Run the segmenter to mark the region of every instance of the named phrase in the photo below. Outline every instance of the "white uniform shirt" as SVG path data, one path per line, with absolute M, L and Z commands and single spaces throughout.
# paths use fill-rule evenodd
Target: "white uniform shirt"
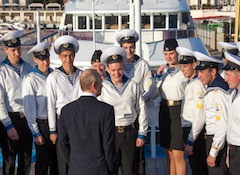
M 18 75 L 10 64 L 9 60 L 7 59 L 6 59 L 1 63 L 0 68 L 0 83 L 2 87 L 4 98 L 1 98 L 0 103 L 0 119 L 6 128 L 12 127 L 12 123 L 10 117 L 9 117 L 7 112 L 23 112 L 23 108 L 22 89 L 22 81 L 25 76 L 31 71 L 32 67 L 29 63 L 25 62 L 21 58 L 19 63 L 21 67 L 20 72 L 20 76 Z
M 22 89 L 23 100 L 24 112 L 30 129 L 34 138 L 35 138 L 41 135 L 38 126 L 36 119 L 47 119 L 48 114 L 47 107 L 47 96 L 46 77 L 38 70 L 36 66 L 26 77 L 23 82 L 23 91 Z M 53 71 L 49 68 L 49 72 Z
M 206 94 L 204 98 L 204 106 L 206 113 L 206 131 L 207 135 L 214 135 L 211 150 L 210 149 L 209 155 L 216 157 L 218 154 L 219 150 L 221 150 L 224 146 L 226 140 L 227 126 L 228 115 L 227 112 L 229 105 L 230 94 L 229 93 L 227 88 L 226 88 L 224 84 L 223 86 L 224 80 L 219 76 L 213 80 L 212 84 L 216 84 L 207 88 Z
M 55 70 L 47 77 L 47 88 L 48 108 L 48 114 L 49 130 L 55 132 L 56 130 L 56 113 L 59 117 L 61 115 L 60 114 L 62 107 L 71 102 L 77 100 L 80 96 L 82 92 L 80 86 L 80 75 L 82 71 L 76 68 L 73 85 L 70 82 L 66 74 L 65 74 L 60 68 Z
M 238 91 L 236 90 L 234 90 L 231 95 L 231 99 L 229 109 L 228 121 L 227 138 L 227 142 L 232 145 L 239 146 L 240 146 L 240 94 L 236 92 Z
M 163 99 L 168 100 L 179 101 L 183 99 L 183 98 L 185 87 L 187 83 L 188 79 L 184 77 L 183 73 L 179 70 L 177 73 L 172 76 L 168 73 L 168 71 L 162 75 L 162 78 L 160 87 L 159 92 L 160 90 L 160 95 Z
M 144 59 L 140 58 L 136 55 L 135 56 L 137 60 L 135 61 L 133 65 L 134 65 L 133 69 L 128 73 L 128 72 L 124 70 L 124 75 L 136 82 L 139 86 L 143 94 L 144 100 L 146 101 L 150 99 L 157 98 L 153 95 L 155 95 L 156 88 L 155 81 L 152 76 L 152 74 L 148 63 Z
M 133 124 L 137 118 L 138 116 L 139 128 L 139 134 L 142 135 L 146 136 L 148 127 L 148 123 L 146 115 L 145 103 L 141 94 L 139 86 L 133 81 L 129 79 L 125 82 L 126 86 L 126 87 L 121 95 L 116 90 L 114 86 L 109 80 L 105 80 L 103 83 L 103 87 L 102 89 L 101 96 L 99 96 L 99 100 L 100 100 L 109 104 L 113 106 L 114 107 L 115 115 L 115 126 L 127 126 Z
M 205 87 L 197 77 L 194 77 L 186 86 L 182 103 L 181 115 L 182 127 L 191 127 L 191 129 L 187 139 L 191 142 L 194 143 L 194 142 L 203 128 L 205 123 L 205 118 L 204 103 L 204 95 L 206 91 Z

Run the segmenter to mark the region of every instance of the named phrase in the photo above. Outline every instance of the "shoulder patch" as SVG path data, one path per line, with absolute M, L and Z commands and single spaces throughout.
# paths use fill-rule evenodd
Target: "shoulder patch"
M 216 118 L 215 116 L 216 121 L 222 120 L 221 119 L 221 113 L 222 107 L 220 103 L 215 103 L 215 108 Z
M 198 92 L 197 93 L 197 98 L 198 96 L 197 101 L 197 107 L 196 105 L 197 109 L 203 109 L 204 107 L 204 92 L 202 91 Z

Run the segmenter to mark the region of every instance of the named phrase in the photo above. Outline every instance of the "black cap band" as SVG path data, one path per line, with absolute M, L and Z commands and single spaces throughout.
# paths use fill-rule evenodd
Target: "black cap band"
M 228 61 L 228 63 L 224 66 L 221 68 L 224 70 L 233 70 L 240 71 L 240 66 L 232 62 Z
M 108 65 L 109 64 L 118 62 L 122 62 L 123 60 L 122 56 L 120 55 L 112 55 L 108 57 L 106 61 Z
M 182 64 L 187 64 L 191 63 L 196 62 L 196 58 L 192 56 L 187 56 L 181 55 L 180 58 L 179 63 Z
M 136 41 L 135 42 L 135 37 L 129 36 L 124 36 L 126 37 L 122 37 L 120 40 L 120 44 L 127 43 L 135 43 Z
M 43 60 L 47 58 L 49 58 L 50 54 L 49 55 L 49 51 L 50 50 L 47 49 L 43 50 L 39 52 L 33 52 L 34 57 L 39 58 L 37 59 Z
M 219 63 L 213 62 L 199 61 L 197 61 L 197 65 L 195 69 L 198 70 L 204 70 L 208 68 L 214 68 L 218 69 L 218 67 Z
M 100 62 L 100 58 L 102 54 L 102 51 L 100 50 L 96 50 L 93 55 L 91 61 L 91 63 L 96 62 Z
M 21 45 L 21 43 L 20 38 L 13 38 L 13 39 L 5 41 L 4 42 L 5 46 L 10 47 L 17 47 Z
M 177 39 L 172 38 L 171 39 L 167 39 L 164 44 L 164 51 L 171 51 L 176 49 L 177 46 L 178 48 L 178 44 L 176 40 Z
M 61 52 L 66 50 L 70 50 L 75 52 L 75 49 L 73 44 L 67 43 L 65 43 L 61 45 L 60 44 L 59 51 L 58 53 L 62 53 Z

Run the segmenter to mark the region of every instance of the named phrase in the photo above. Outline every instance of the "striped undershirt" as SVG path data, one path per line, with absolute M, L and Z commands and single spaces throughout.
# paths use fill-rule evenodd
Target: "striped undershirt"
M 125 62 L 124 65 L 124 69 L 128 74 L 134 67 L 134 63 L 129 63 Z
M 176 67 L 178 68 L 172 67 L 170 68 L 167 69 L 167 70 L 171 77 L 178 73 L 181 69 L 181 67 Z
M 49 75 L 50 71 L 47 72 L 42 74 L 45 76 L 46 77 Z
M 19 64 L 15 65 L 11 65 L 17 74 L 20 76 L 21 69 L 21 65 Z
M 67 75 L 68 78 L 71 84 L 73 85 L 75 72 L 73 74 L 69 75 Z
M 125 88 L 124 84 L 120 85 L 122 86 L 114 86 L 116 90 L 118 93 L 119 94 L 121 95 L 123 92 Z

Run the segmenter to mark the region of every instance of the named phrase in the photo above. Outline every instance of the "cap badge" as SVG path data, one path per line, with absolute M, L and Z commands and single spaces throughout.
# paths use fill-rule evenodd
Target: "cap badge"
M 40 51 L 41 56 L 42 55 L 45 55 L 47 53 L 45 52 L 47 51 L 44 50 Z
M 129 36 L 125 36 L 124 39 L 125 40 L 129 40 L 130 37 Z
M 100 60 L 98 59 L 96 59 L 95 62 L 100 62 Z
M 69 46 L 69 44 L 68 43 L 64 43 L 63 46 L 64 48 L 68 48 Z
M 165 49 L 165 51 L 169 51 L 170 50 L 167 46 Z
M 14 38 L 10 41 L 14 44 L 18 43 L 17 42 L 17 39 L 15 38 Z
M 112 55 L 112 59 L 115 60 L 119 57 L 116 55 Z

